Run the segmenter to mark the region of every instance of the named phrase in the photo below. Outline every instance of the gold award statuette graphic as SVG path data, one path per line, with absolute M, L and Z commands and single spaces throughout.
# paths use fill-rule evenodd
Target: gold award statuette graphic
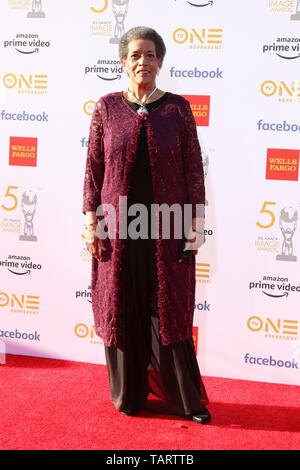
M 283 240 L 281 254 L 277 255 L 276 258 L 277 260 L 286 261 L 297 261 L 297 257 L 294 255 L 293 246 L 293 237 L 297 226 L 298 214 L 296 210 L 291 207 L 285 207 L 280 211 L 279 224 L 283 236 Z
M 300 21 L 300 0 L 297 0 L 296 13 L 292 15 L 291 15 L 290 19 L 292 20 L 296 20 Z
M 45 18 L 45 14 L 42 10 L 42 1 L 40 0 L 32 0 L 32 9 L 27 15 L 28 18 Z
M 114 44 L 118 44 L 122 35 L 125 33 L 125 28 L 124 23 L 126 15 L 127 15 L 128 9 L 129 0 L 112 0 L 112 8 L 116 23 L 114 31 L 114 37 L 110 39 L 109 43 Z
M 276 255 L 276 260 L 297 262 L 297 258 L 294 253 L 294 247 L 293 238 L 297 227 L 298 215 L 297 210 L 290 206 L 286 206 L 281 209 L 279 217 L 279 226 L 283 237 L 283 241 L 281 249 L 281 254 Z M 258 250 L 278 252 L 279 244 L 277 237 L 267 236 L 269 237 L 259 237 L 259 240 L 256 244 Z M 256 221 L 256 225 L 263 229 L 268 229 L 274 226 L 276 218 L 274 212 L 267 208 L 268 205 L 276 205 L 276 202 L 265 201 L 261 210 L 260 213 L 267 214 L 270 216 L 270 223 L 264 224 Z
M 37 241 L 37 237 L 34 235 L 33 226 L 33 220 L 36 210 L 37 200 L 37 196 L 32 191 L 28 191 L 23 193 L 21 202 L 22 206 L 22 211 L 25 219 L 23 235 L 20 235 L 19 239 L 23 241 Z

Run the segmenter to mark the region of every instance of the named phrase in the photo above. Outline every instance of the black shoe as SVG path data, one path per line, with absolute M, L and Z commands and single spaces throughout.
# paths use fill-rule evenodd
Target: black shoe
M 191 420 L 199 424 L 206 424 L 210 422 L 211 418 L 211 416 L 208 410 L 203 406 L 203 409 L 198 413 L 197 413 L 190 415 Z
M 128 405 L 126 402 L 122 410 L 120 411 L 124 414 L 128 415 L 133 416 L 139 413 L 140 409 L 137 405 L 128 403 Z

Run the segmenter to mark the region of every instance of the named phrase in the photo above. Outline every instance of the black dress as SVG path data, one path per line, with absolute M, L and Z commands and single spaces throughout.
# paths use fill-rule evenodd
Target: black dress
M 147 396 L 151 393 L 167 402 L 170 411 L 182 416 L 201 412 L 202 404 L 208 404 L 208 398 L 201 377 L 195 351 L 193 338 L 166 346 L 162 345 L 159 330 L 159 317 L 157 311 L 157 276 L 155 252 L 156 246 L 156 239 L 132 239 L 127 237 L 124 252 L 123 274 L 124 292 L 123 300 L 126 306 L 126 314 L 123 319 L 123 326 L 125 350 L 105 346 L 105 352 L 110 385 L 111 397 L 116 409 L 120 411 L 126 403 L 133 403 L 145 409 L 147 408 Z M 134 166 L 128 198 L 128 207 L 134 203 L 142 203 L 147 207 L 149 216 L 148 228 L 150 225 L 150 208 L 153 198 L 151 171 L 149 160 L 146 133 L 142 125 L 136 162 Z M 149 112 L 162 104 L 169 93 L 165 93 L 163 97 L 145 106 Z M 135 111 L 139 108 L 138 104 L 125 100 Z M 128 217 L 128 225 L 137 216 Z

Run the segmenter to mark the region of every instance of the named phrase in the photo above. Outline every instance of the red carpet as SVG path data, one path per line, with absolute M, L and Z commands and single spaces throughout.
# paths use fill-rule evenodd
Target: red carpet
M 128 450 L 189 450 L 193 449 L 246 450 L 299 449 L 300 431 L 299 387 L 293 386 L 208 377 L 203 378 L 211 402 L 208 407 L 212 415 L 212 422 L 207 425 L 200 425 L 179 417 L 160 413 L 163 403 L 154 397 L 149 398 L 149 406 L 159 412 L 143 411 L 136 417 L 126 416 L 116 411 L 110 399 L 106 367 L 100 365 L 21 356 L 8 355 L 6 365 L 0 365 L 1 389 L 0 446 L 1 450 L 55 450 L 95 449 Z

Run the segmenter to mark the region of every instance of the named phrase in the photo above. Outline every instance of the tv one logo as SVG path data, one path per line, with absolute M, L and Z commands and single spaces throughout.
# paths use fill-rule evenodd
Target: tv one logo
M 94 325 L 90 327 L 87 325 L 83 323 L 78 323 L 74 328 L 74 332 L 77 337 L 81 339 L 89 339 L 90 343 L 93 344 L 103 344 L 103 340 L 96 334 L 95 327 Z
M 85 102 L 83 106 L 84 113 L 88 115 L 88 116 L 92 116 L 96 103 L 94 100 L 89 100 Z
M 5 307 L 10 305 L 11 311 L 17 313 L 22 312 L 26 310 L 34 311 L 34 313 L 38 313 L 39 307 L 39 296 L 27 295 L 24 294 L 20 295 L 12 294 L 8 294 L 4 292 L 0 292 L 0 307 Z
M 30 74 L 26 75 L 22 74 L 16 75 L 12 73 L 7 73 L 3 78 L 3 83 L 6 88 L 11 89 L 17 89 L 18 93 L 41 94 L 46 94 L 48 86 L 48 76 L 43 74 Z
M 205 28 L 199 29 L 192 28 L 188 31 L 187 29 L 183 28 L 177 28 L 173 33 L 173 40 L 178 44 L 183 44 L 188 43 L 192 49 L 199 49 L 197 48 L 206 49 L 219 49 L 222 47 L 223 35 L 223 29 L 217 28 Z
M 257 316 L 253 316 L 248 319 L 247 324 L 248 329 L 253 332 L 257 332 L 262 331 L 265 333 L 265 336 L 274 337 L 286 337 L 290 336 L 290 339 L 296 340 L 298 335 L 298 320 L 277 319 L 275 320 L 267 317 L 265 320 Z
M 278 100 L 282 102 L 300 102 L 300 81 L 291 81 L 289 84 L 284 81 L 280 81 L 277 83 L 272 80 L 266 80 L 261 84 L 260 91 L 264 96 L 269 97 L 278 96 Z

